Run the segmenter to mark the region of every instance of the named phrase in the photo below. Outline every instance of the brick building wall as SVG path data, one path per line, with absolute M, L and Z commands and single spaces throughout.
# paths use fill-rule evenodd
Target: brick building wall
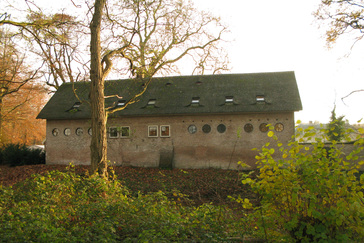
M 252 151 L 253 148 L 259 148 L 268 141 L 267 131 L 264 131 L 265 124 L 270 124 L 276 127 L 276 134 L 281 142 L 289 141 L 294 133 L 294 113 L 290 112 L 282 113 L 257 113 L 226 115 L 163 116 L 153 117 L 139 117 L 109 118 L 108 123 L 109 134 L 108 143 L 108 160 L 117 165 L 129 166 L 158 167 L 164 161 L 169 159 L 174 168 L 210 168 L 239 169 L 238 161 L 243 161 L 254 168 L 256 151 Z M 91 138 L 89 131 L 91 125 L 90 120 L 47 120 L 46 164 L 67 164 L 71 162 L 75 164 L 90 164 L 90 146 Z

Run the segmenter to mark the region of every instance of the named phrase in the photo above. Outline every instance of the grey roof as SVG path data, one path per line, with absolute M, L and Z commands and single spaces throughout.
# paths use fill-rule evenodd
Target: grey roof
M 289 112 L 302 110 L 302 106 L 294 72 L 274 72 L 268 73 L 228 74 L 218 75 L 184 76 L 153 78 L 146 91 L 136 103 L 129 105 L 126 109 L 114 113 L 111 117 L 130 116 L 186 115 L 191 114 L 211 114 L 265 112 Z M 89 96 L 90 82 L 78 82 L 73 85 L 69 83 L 63 84 L 52 97 L 39 114 L 37 118 L 50 119 L 90 119 L 90 106 L 87 101 Z M 130 79 L 124 80 L 111 80 L 105 82 L 105 96 L 117 95 L 127 101 L 143 89 L 143 82 Z M 107 98 L 105 107 L 115 107 L 118 102 L 118 97 Z M 83 101 L 78 108 L 72 108 L 78 100 L 75 94 Z M 191 104 L 194 97 L 199 97 L 199 105 Z M 155 105 L 148 106 L 148 101 L 155 98 Z M 226 97 L 233 97 L 233 103 L 226 102 Z M 264 96 L 264 102 L 257 101 L 257 96 Z

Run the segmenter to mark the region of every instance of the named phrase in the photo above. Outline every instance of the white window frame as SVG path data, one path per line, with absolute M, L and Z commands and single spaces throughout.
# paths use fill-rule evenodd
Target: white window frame
M 71 134 L 71 129 L 69 128 L 65 128 L 63 133 L 64 133 L 65 136 L 70 136 Z
M 160 128 L 160 137 L 170 137 L 171 136 L 171 132 L 170 125 L 161 125 Z M 167 128 L 168 126 L 168 135 L 162 135 L 163 129 L 163 128 Z
M 83 134 L 83 128 L 79 127 L 75 130 L 75 134 L 78 136 L 82 136 Z
M 89 128 L 88 131 L 88 133 L 91 137 L 92 135 L 92 128 Z
M 120 137 L 123 138 L 129 138 L 130 136 L 130 126 L 122 126 L 120 132 Z M 122 132 L 123 134 L 123 128 L 127 128 L 128 130 L 128 136 L 123 136 Z
M 148 125 L 148 137 L 158 137 L 158 125 Z M 155 128 L 156 130 L 156 135 L 154 136 L 155 135 L 150 135 L 151 129 L 151 128 Z
M 109 129 L 109 138 L 118 138 L 119 136 L 118 128 L 114 126 L 113 127 L 109 127 L 108 131 Z M 117 129 L 116 130 L 117 135 L 116 136 L 112 136 L 111 130 L 113 129 Z

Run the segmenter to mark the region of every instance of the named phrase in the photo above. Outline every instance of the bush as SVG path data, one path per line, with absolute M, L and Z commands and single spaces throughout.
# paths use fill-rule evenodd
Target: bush
M 180 242 L 189 241 L 193 242 L 224 241 L 234 238 L 241 239 L 244 221 L 237 220 L 234 214 L 227 208 L 208 204 L 197 207 L 187 207 L 180 204 L 178 198 L 184 196 L 175 191 L 176 201 L 169 200 L 163 192 L 152 193 L 133 197 L 119 181 L 114 179 L 107 180 L 96 176 L 79 176 L 71 170 L 67 172 L 54 171 L 43 175 L 35 175 L 31 178 L 17 184 L 12 188 L 0 187 L 0 241 L 9 242 L 112 242 Z
M 359 176 L 358 168 L 364 161 L 358 162 L 358 154 L 363 148 L 364 142 L 362 138 L 355 142 L 356 149 L 348 155 L 344 154 L 338 144 L 334 141 L 331 145 L 323 144 L 324 138 L 316 138 L 316 142 L 309 145 L 301 144 L 297 141 L 291 141 L 285 149 L 282 143 L 277 142 L 280 152 L 276 151 L 269 143 L 264 146 L 257 157 L 259 172 L 255 180 L 247 176 L 243 180 L 243 184 L 250 184 L 252 188 L 260 197 L 260 205 L 256 206 L 254 217 L 260 220 L 259 226 L 266 238 L 281 238 L 288 231 L 290 240 L 301 242 L 353 242 L 364 237 L 364 200 L 363 196 L 364 182 L 364 175 Z M 316 137 L 316 132 L 312 127 L 304 131 L 304 137 L 311 139 Z M 274 159 L 272 154 L 281 153 L 281 159 Z M 271 130 L 268 135 L 276 140 L 278 139 Z M 245 206 L 250 206 L 249 201 L 245 199 Z
M 45 164 L 45 153 L 42 149 L 38 149 L 30 148 L 23 144 L 6 144 L 1 150 L 1 163 L 5 165 L 15 166 L 28 165 L 41 164 Z

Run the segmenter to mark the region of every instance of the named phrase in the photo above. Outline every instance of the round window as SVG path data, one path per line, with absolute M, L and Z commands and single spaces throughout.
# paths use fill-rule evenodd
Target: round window
M 275 130 L 278 132 L 282 132 L 284 129 L 284 125 L 281 123 L 277 123 L 275 126 Z
M 64 135 L 67 136 L 69 136 L 71 134 L 71 130 L 68 128 L 67 127 L 64 131 Z
M 89 128 L 88 131 L 88 133 L 91 137 L 92 135 L 92 128 Z
M 205 124 L 202 128 L 203 132 L 205 133 L 209 133 L 211 130 L 211 126 L 207 124 Z
M 245 132 L 249 133 L 253 131 L 253 125 L 249 123 L 247 124 L 245 124 L 244 129 Z
M 77 136 L 81 136 L 83 133 L 83 129 L 81 128 L 77 128 L 76 130 L 76 134 Z
M 194 125 L 190 125 L 188 128 L 189 133 L 192 134 L 196 133 L 197 131 L 197 127 Z
M 54 136 L 58 136 L 59 132 L 59 129 L 56 128 L 52 130 L 52 135 Z
M 261 123 L 263 124 L 260 124 L 259 128 L 261 132 L 267 132 L 269 128 L 268 127 L 266 123 Z
M 220 133 L 224 133 L 226 130 L 226 126 L 223 124 L 219 124 L 217 127 L 217 131 Z

